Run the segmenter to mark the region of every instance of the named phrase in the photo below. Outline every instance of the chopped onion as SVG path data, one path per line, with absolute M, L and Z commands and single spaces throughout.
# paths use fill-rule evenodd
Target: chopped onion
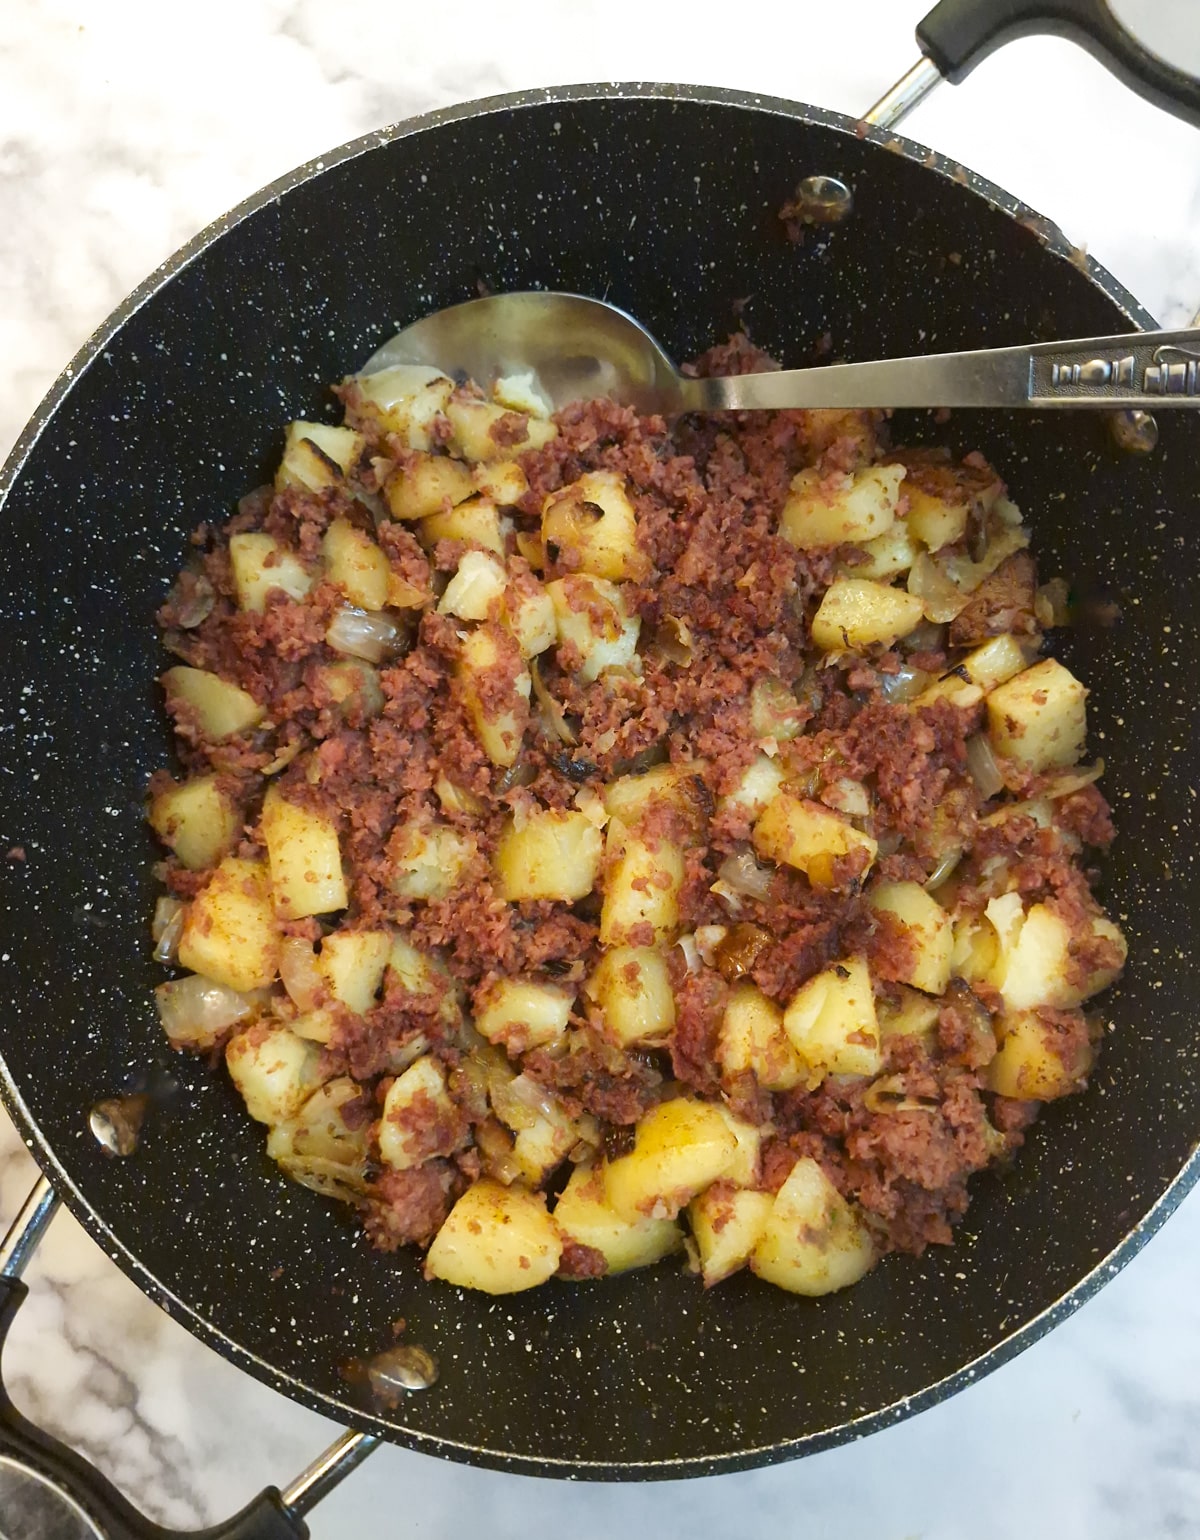
M 430 1041 L 424 1033 L 418 1033 L 403 1043 L 394 1047 L 389 1051 L 387 1059 L 387 1072 L 394 1075 L 399 1075 L 430 1049 Z
M 698 972 L 701 966 L 701 958 L 694 934 L 686 933 L 680 937 L 675 944 L 683 954 L 688 974 L 694 974 Z
M 506 1080 L 502 1074 L 491 1076 L 489 1086 L 492 1105 L 497 1117 L 514 1131 L 533 1128 L 540 1119 L 545 1119 L 560 1127 L 565 1121 L 562 1109 L 553 1096 L 538 1082 L 523 1074 Z
M 1034 606 L 1036 618 L 1044 630 L 1067 625 L 1069 618 L 1069 592 L 1067 584 L 1060 576 L 1048 581 L 1036 590 Z
M 731 915 L 737 915 L 743 908 L 742 898 L 723 882 L 719 880 L 710 886 L 710 892 L 723 903 Z
M 909 664 L 904 664 L 895 674 L 880 674 L 880 693 L 887 702 L 897 704 L 905 703 L 914 700 L 932 681 L 933 677 L 930 673 L 916 668 Z
M 937 1110 L 938 1104 L 936 1098 L 911 1097 L 907 1093 L 902 1076 L 895 1075 L 880 1078 L 867 1087 L 863 1094 L 863 1106 L 872 1113 L 891 1113 L 915 1111 L 929 1112 Z
M 736 893 L 764 901 L 769 895 L 772 882 L 775 874 L 772 868 L 759 865 L 750 849 L 745 847 L 723 859 L 717 873 L 719 880 Z
M 1098 759 L 1090 768 L 1073 770 L 1055 778 L 1045 785 L 1042 795 L 1052 800 L 1068 796 L 1096 782 L 1104 774 L 1105 765 L 1103 759 Z
M 476 1126 L 475 1133 L 476 1142 L 482 1156 L 486 1174 L 507 1186 L 520 1179 L 521 1171 L 512 1154 L 512 1135 L 495 1119 L 487 1119 Z
M 403 648 L 403 636 L 397 623 L 384 614 L 346 606 L 339 611 L 327 629 L 325 640 L 332 649 L 344 655 L 361 658 L 370 663 L 380 663 L 397 655 Z
M 549 731 L 563 743 L 569 746 L 576 746 L 579 740 L 568 723 L 560 705 L 549 692 L 541 677 L 538 659 L 530 659 L 529 667 L 534 697 L 540 709 L 543 720 Z
M 955 619 L 968 604 L 968 595 L 962 592 L 928 553 L 922 552 L 915 560 L 909 572 L 907 586 L 909 594 L 921 600 L 925 617 L 934 623 L 944 623 Z
M 1005 782 L 992 748 L 986 736 L 979 733 L 968 740 L 966 746 L 967 768 L 982 798 L 986 801 L 1004 789 Z
M 924 884 L 926 891 L 932 892 L 949 878 L 961 862 L 963 853 L 960 848 L 955 847 L 945 852 Z
M 173 623 L 183 630 L 191 630 L 200 626 L 211 614 L 215 601 L 215 591 L 207 575 L 197 570 L 186 569 L 180 575 L 169 596 L 168 602 Z
M 230 1027 L 250 1017 L 267 996 L 266 990 L 241 993 L 201 975 L 195 974 L 159 986 L 155 991 L 156 1002 L 162 1027 L 174 1047 L 203 1049 L 213 1046 Z
M 171 965 L 176 959 L 179 940 L 187 907 L 180 899 L 162 895 L 157 901 L 152 922 L 152 936 L 155 944 L 153 955 L 155 961 Z
M 849 777 L 840 777 L 821 791 L 820 799 L 823 803 L 848 817 L 857 818 L 867 818 L 871 811 L 871 803 L 869 794 L 862 783 Z
M 280 955 L 279 974 L 285 990 L 299 1011 L 308 1012 L 317 1009 L 325 998 L 327 992 L 325 982 L 317 965 L 317 959 L 310 942 L 300 937 L 290 937 L 283 942 Z
M 717 950 L 728 934 L 728 927 L 721 925 L 704 925 L 697 928 L 694 933 L 694 939 L 699 956 L 707 967 L 716 967 Z

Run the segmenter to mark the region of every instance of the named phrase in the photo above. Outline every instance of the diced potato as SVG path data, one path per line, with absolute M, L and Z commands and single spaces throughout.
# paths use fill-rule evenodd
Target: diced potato
M 888 882 L 877 885 L 869 895 L 869 903 L 876 912 L 889 915 L 902 931 L 908 950 L 904 968 L 893 975 L 898 982 L 907 983 L 930 994 L 941 995 L 950 981 L 954 938 L 950 917 L 937 901 L 917 882 Z
M 330 1197 L 357 1203 L 367 1188 L 368 1124 L 348 1127 L 342 1110 L 362 1097 L 361 1087 L 348 1077 L 340 1077 L 320 1087 L 289 1121 L 272 1126 L 267 1141 L 267 1153 L 292 1180 Z
M 543 586 L 530 576 L 522 581 L 511 583 L 505 593 L 503 607 L 503 620 L 513 634 L 524 657 L 531 658 L 545 651 L 556 643 L 558 636 L 557 620 L 553 600 Z
M 500 514 L 495 504 L 483 497 L 472 497 L 443 512 L 436 512 L 422 518 L 417 532 L 428 550 L 441 540 L 459 541 L 492 553 L 503 559 L 505 552 L 505 536 Z
M 363 659 L 348 658 L 334 663 L 318 665 L 321 683 L 347 718 L 351 720 L 358 718 L 369 719 L 380 714 L 385 703 L 377 670 Z
M 392 571 L 386 555 L 369 535 L 342 517 L 331 522 L 323 539 L 322 552 L 328 580 L 340 589 L 350 603 L 366 611 L 375 612 L 382 610 L 388 604 L 392 582 Z
M 357 1014 L 363 1014 L 373 1006 L 379 993 L 392 948 L 393 938 L 388 931 L 356 931 L 336 930 L 322 939 L 317 967 L 335 998 Z
M 986 693 L 1009 680 L 1026 668 L 1026 658 L 1019 641 L 1013 635 L 1003 634 L 992 638 L 968 654 L 957 666 L 970 682 L 978 686 Z
M 736 1141 L 736 1148 L 733 1158 L 723 1173 L 723 1178 L 742 1187 L 752 1187 L 759 1181 L 761 1174 L 761 1154 L 765 1133 L 764 1129 L 737 1116 L 724 1104 L 716 1104 Z
M 536 418 L 549 418 L 553 413 L 552 404 L 543 392 L 533 370 L 501 376 L 492 385 L 492 394 L 495 401 L 509 410 L 524 413 Z
M 673 1218 L 688 1201 L 725 1173 L 739 1152 L 737 1141 L 721 1107 L 682 1096 L 655 1106 L 637 1125 L 634 1148 L 605 1167 L 605 1195 L 607 1203 L 621 1216 L 631 1220 L 641 1217 Z
M 878 848 L 875 840 L 817 802 L 799 799 L 781 790 L 757 818 L 752 835 L 754 846 L 766 858 L 790 865 L 804 872 L 813 886 L 824 889 L 832 888 L 836 880 L 835 861 L 857 851 L 866 852 L 866 864 L 858 874 L 860 878 L 874 861 Z
M 383 494 L 393 518 L 404 520 L 416 520 L 439 514 L 473 497 L 477 491 L 470 469 L 459 461 L 444 455 L 418 453 L 392 471 L 384 484 Z
M 744 1266 L 762 1237 L 775 1202 L 774 1195 L 730 1186 L 722 1181 L 692 1200 L 688 1213 L 700 1261 L 703 1281 L 707 1288 L 715 1285 Z
M 442 959 L 417 950 L 404 936 L 393 936 L 385 974 L 385 992 L 396 984 L 415 996 L 435 996 L 440 998 L 439 1019 L 450 1025 L 458 1025 L 461 1015 L 457 991 L 453 978 Z
M 279 589 L 294 600 L 302 600 L 313 587 L 315 579 L 305 568 L 297 555 L 264 533 L 240 533 L 230 537 L 229 550 L 238 607 L 244 611 L 260 612 L 265 608 L 268 594 Z
M 858 650 L 874 645 L 889 646 L 920 623 L 923 618 L 922 601 L 902 590 L 861 578 L 838 577 L 826 591 L 812 623 L 813 643 L 824 651 Z
M 894 1006 L 882 1003 L 877 1004 L 877 1020 L 881 1042 L 885 1045 L 890 1038 L 905 1036 L 920 1037 L 930 1048 L 935 1043 L 941 1003 L 940 999 L 932 999 L 918 990 L 901 986 L 899 1002 Z
M 779 532 L 783 538 L 803 550 L 848 543 L 865 543 L 884 534 L 893 526 L 904 467 L 875 465 L 845 475 L 814 470 L 801 470 L 794 478 L 781 515 Z
M 652 1264 L 680 1249 L 683 1243 L 683 1232 L 675 1219 L 640 1216 L 632 1220 L 622 1217 L 605 1200 L 604 1168 L 580 1165 L 575 1168 L 555 1207 L 554 1220 L 566 1240 L 597 1250 L 605 1257 L 607 1276 Z
M 162 792 L 151 800 L 147 819 L 157 835 L 188 869 L 201 870 L 213 865 L 229 851 L 241 826 L 241 815 L 233 799 L 220 789 L 216 775 L 191 778 Z
M 552 581 L 546 586 L 554 606 L 560 643 L 575 646 L 580 656 L 579 677 L 585 684 L 594 681 L 605 668 L 628 667 L 634 663 L 640 626 L 639 616 L 629 613 L 619 586 L 605 579 L 579 574 Z
M 1119 973 L 1126 954 L 1125 940 L 1117 925 L 1101 914 L 1085 922 L 1085 933 L 1076 936 L 1062 916 L 1044 904 L 1034 904 L 1025 915 L 1006 926 L 1000 937 L 1000 953 L 990 981 L 999 989 L 1008 1010 L 1020 1011 L 1039 1006 L 1066 1008 L 1074 1007 L 1112 982 Z M 1081 978 L 1073 959 L 1080 946 L 1098 939 L 1110 942 L 1117 948 L 1120 960 L 1115 966 L 1097 969 Z M 988 916 L 995 923 L 993 912 L 997 906 L 994 900 L 988 907 Z
M 471 398 L 453 397 L 444 410 L 453 432 L 449 447 L 467 462 L 506 460 L 532 449 L 542 447 L 557 437 L 558 428 L 551 422 L 527 416 L 523 436 L 514 440 L 505 433 L 499 438 L 493 436 L 493 429 L 504 419 L 512 416 L 508 408 Z
M 561 1038 L 565 1031 L 574 1001 L 574 992 L 557 986 L 508 977 L 492 984 L 481 998 L 476 1000 L 475 1025 L 479 1033 L 489 1041 L 502 1046 L 511 1054 L 521 1054 L 532 1048 L 547 1045 Z
M 919 554 L 919 549 L 915 543 L 905 520 L 898 519 L 886 532 L 860 545 L 860 549 L 868 560 L 847 568 L 848 575 L 863 579 L 882 581 L 908 571 Z
M 497 766 L 510 767 L 517 759 L 528 720 L 532 680 L 513 638 L 499 626 L 488 624 L 468 634 L 462 644 L 457 666 L 457 681 L 475 733 L 487 757 Z
M 841 1197 L 815 1159 L 800 1159 L 777 1194 L 762 1235 L 750 1257 L 750 1267 L 760 1278 L 792 1292 L 817 1297 L 857 1282 L 874 1264 L 877 1254 L 871 1235 L 855 1208 Z
M 390 884 L 393 892 L 408 900 L 426 900 L 444 898 L 461 883 L 477 852 L 476 842 L 472 836 L 446 823 L 429 821 L 408 824 L 396 830 L 389 841 L 388 852 L 392 869 Z
M 284 455 L 274 483 L 277 489 L 295 485 L 316 492 L 339 483 L 362 456 L 367 443 L 363 435 L 348 427 L 295 420 L 286 429 Z
M 396 1170 L 409 1169 L 436 1155 L 448 1155 L 458 1146 L 464 1130 L 464 1117 L 449 1095 L 445 1072 L 440 1063 L 430 1055 L 424 1055 L 413 1062 L 391 1083 L 384 1101 L 378 1134 L 380 1157 L 385 1164 Z
M 529 489 L 527 477 L 519 462 L 515 460 L 502 460 L 489 463 L 477 463 L 473 468 L 474 482 L 482 495 L 502 507 L 510 507 L 518 503 Z
M 526 814 L 520 826 L 511 822 L 500 836 L 494 860 L 501 896 L 510 902 L 539 899 L 571 903 L 591 893 L 599 874 L 605 841 L 600 831 L 583 812 L 548 810 Z
M 1078 1051 L 1064 1057 L 1060 1040 L 1032 1010 L 1008 1010 L 997 1021 L 998 1052 L 984 1071 L 986 1088 L 997 1094 L 1020 1100 L 1050 1100 L 1079 1090 L 1093 1062 L 1094 1052 L 1090 1044 L 1080 1045 Z
M 1018 674 L 992 690 L 987 699 L 990 738 L 997 753 L 1011 758 L 1034 772 L 1076 763 L 1083 755 L 1086 733 L 1086 689 L 1058 660 L 1047 658 Z
M 274 783 L 268 789 L 262 809 L 261 831 L 267 850 L 275 908 L 282 919 L 293 919 L 326 913 L 346 907 L 348 898 L 336 825 L 324 815 L 286 800 Z
M 225 1059 L 231 1078 L 244 1100 L 252 1118 L 269 1125 L 285 1122 L 294 1117 L 320 1084 L 320 1051 L 317 1045 L 299 1038 L 285 1027 L 257 1023 L 231 1039 L 225 1050 Z
M 487 619 L 493 606 L 501 600 L 507 585 L 507 576 L 503 563 L 492 553 L 469 549 L 464 553 L 437 606 L 439 613 L 450 614 L 467 621 L 482 621 Z
M 400 365 L 355 380 L 360 402 L 377 417 L 386 431 L 396 433 L 408 448 L 426 452 L 434 446 L 430 430 L 434 419 L 443 413 L 453 391 L 453 382 L 433 367 L 417 365 Z
M 908 499 L 907 525 L 912 536 L 931 551 L 961 540 L 966 532 L 970 508 L 966 501 L 949 501 L 932 494 L 910 480 L 906 480 L 901 490 Z
M 629 833 L 623 822 L 614 818 L 608 823 L 606 847 L 606 872 L 600 922 L 600 939 L 603 946 L 617 946 L 639 938 L 641 925 L 650 924 L 656 941 L 672 940 L 679 926 L 679 894 L 683 883 L 685 867 L 683 848 L 662 838 L 649 843 Z
M 784 1014 L 784 1029 L 806 1071 L 806 1085 L 812 1090 L 831 1074 L 874 1076 L 883 1068 L 880 1038 L 871 982 L 864 957 L 850 957 L 810 979 L 791 1000 Z
M 784 770 L 778 762 L 764 754 L 760 753 L 744 772 L 737 786 L 720 800 L 722 811 L 732 808 L 744 809 L 750 816 L 757 817 L 774 798 L 784 782 Z
M 802 707 L 794 692 L 780 679 L 767 675 L 755 681 L 750 693 L 750 731 L 755 741 L 774 740 L 778 742 L 789 741 L 801 735 L 809 715 Z
M 558 1168 L 578 1141 L 577 1131 L 569 1122 L 539 1116 L 529 1126 L 516 1131 L 511 1156 L 521 1180 L 533 1188 L 541 1187 Z
M 257 725 L 265 715 L 265 708 L 258 704 L 252 696 L 235 685 L 210 672 L 185 666 L 175 666 L 161 676 L 169 707 L 175 712 L 182 705 L 197 722 L 205 738 L 212 742 L 221 741 Z
M 650 571 L 650 561 L 638 544 L 636 511 L 626 492 L 624 478 L 613 471 L 587 472 L 577 481 L 546 497 L 542 514 L 542 541 L 552 561 L 562 560 L 569 568 L 611 580 L 644 580 Z
M 242 992 L 266 987 L 278 974 L 281 939 L 280 927 L 272 901 L 266 864 L 226 856 L 201 891 L 188 905 L 178 947 L 179 965 Z
M 954 919 L 954 940 L 951 965 L 952 976 L 960 977 L 969 983 L 990 980 L 998 960 L 999 947 L 995 929 L 986 918 L 981 919 L 968 915 L 961 915 Z
M 716 1049 L 716 1057 L 725 1072 L 731 1075 L 752 1072 L 761 1086 L 768 1091 L 790 1090 L 807 1079 L 807 1071 L 783 1028 L 783 1011 L 752 983 L 742 980 L 732 990 L 726 1005 Z
M 600 1008 L 605 1027 L 622 1046 L 660 1044 L 666 1041 L 675 1022 L 675 1007 L 665 956 L 652 948 L 619 946 L 606 951 L 584 986 L 585 992 Z
M 604 807 L 611 818 L 618 819 L 627 827 L 633 828 L 655 808 L 672 807 L 697 829 L 703 823 L 705 808 L 709 804 L 697 763 L 687 764 L 657 766 L 643 773 L 624 776 L 606 786 L 603 793 Z
M 544 1197 L 519 1187 L 508 1187 L 484 1178 L 467 1190 L 453 1208 L 426 1255 L 425 1276 L 496 1295 L 515 1292 L 538 1286 L 554 1274 L 561 1258 L 562 1242 L 557 1228 L 547 1211 Z

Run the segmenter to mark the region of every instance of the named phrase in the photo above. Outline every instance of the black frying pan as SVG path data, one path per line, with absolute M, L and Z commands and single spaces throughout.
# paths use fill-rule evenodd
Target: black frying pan
M 149 1001 L 160 972 L 147 956 L 155 851 L 141 821 L 144 782 L 166 753 L 153 614 L 182 559 L 187 531 L 266 478 L 283 420 L 330 412 L 326 388 L 401 324 L 477 291 L 542 285 L 607 295 L 643 319 L 677 357 L 688 357 L 744 319 L 754 339 L 795 366 L 827 329 L 846 358 L 920 352 L 933 317 L 944 349 L 1113 332 L 1153 324 L 1128 293 L 1003 192 L 918 146 L 825 111 L 725 92 L 652 86 L 542 92 L 454 108 L 355 143 L 271 187 L 199 238 L 116 312 L 50 393 L 3 473 L 0 833 L 28 859 L 0 864 L 5 908 L 0 985 L 3 1097 L 59 1194 L 144 1291 L 224 1355 L 303 1404 L 416 1449 L 508 1470 L 600 1478 L 680 1477 L 783 1460 L 872 1430 L 937 1400 L 1035 1340 L 1133 1254 L 1195 1180 L 1200 1091 L 1191 1069 L 1200 972 L 1192 939 L 1198 750 L 1189 693 L 1200 670 L 1196 614 L 1199 421 L 1163 412 L 1157 454 L 1121 456 L 1094 415 L 959 414 L 946 426 L 915 416 L 898 434 L 980 449 L 1003 470 L 1031 522 L 1046 572 L 1064 571 L 1116 624 L 1076 629 L 1063 655 L 1095 687 L 1090 716 L 1121 826 L 1104 894 L 1132 943 L 1127 977 L 1103 1002 L 1113 1028 L 1089 1093 L 1047 1113 L 1011 1177 L 982 1179 L 954 1250 L 890 1259 L 848 1293 L 806 1302 L 740 1276 L 707 1295 L 674 1267 L 495 1300 L 421 1282 L 417 1258 L 374 1254 L 337 1206 L 283 1180 L 230 1087 L 196 1061 L 169 1053 Z M 156 1533 L 0 1401 L 0 1444 L 74 1486 L 115 1535 Z M 389 1345 L 399 1316 L 441 1365 L 438 1386 L 386 1409 L 351 1368 Z M 802 176 L 836 175 L 854 189 L 853 215 L 800 247 L 785 240 L 776 214 Z M 140 1148 L 113 1160 L 87 1130 L 98 1097 L 149 1091 Z M 257 1537 L 304 1528 L 265 1501 L 236 1530 Z M 8 1294 L 0 1330 L 22 1299 L 20 1284 L 0 1279 Z M 1178 100 L 1196 116 L 1200 93 L 1173 82 Z

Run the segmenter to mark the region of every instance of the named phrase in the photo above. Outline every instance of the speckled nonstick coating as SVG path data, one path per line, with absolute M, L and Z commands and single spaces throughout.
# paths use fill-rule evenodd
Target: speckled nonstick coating
M 1193 1181 L 1200 1119 L 1195 1068 L 1197 743 L 1189 696 L 1200 673 L 1196 621 L 1199 420 L 1163 412 L 1159 453 L 1145 460 L 1118 457 L 1094 416 L 957 415 L 947 427 L 917 416 L 899 432 L 983 450 L 1006 474 L 1033 527 L 1044 569 L 1118 601 L 1118 623 L 1073 634 L 1063 653 L 1093 687 L 1090 721 L 1121 828 L 1104 887 L 1132 942 L 1127 980 L 1102 1003 L 1113 1027 L 1089 1093 L 1047 1113 L 1011 1176 L 982 1181 L 955 1248 L 888 1260 L 852 1291 L 813 1303 L 739 1276 L 708 1295 L 673 1262 L 607 1283 L 550 1286 L 501 1301 L 421 1282 L 415 1255 L 379 1256 L 337 1206 L 283 1180 L 223 1077 L 166 1049 L 149 1000 L 158 971 L 146 945 L 155 851 L 141 820 L 144 781 L 167 754 L 153 614 L 200 519 L 218 519 L 272 468 L 286 418 L 332 412 L 327 387 L 409 319 L 490 288 L 552 286 L 609 296 L 643 319 L 679 358 L 728 333 L 740 312 L 756 341 L 797 365 L 825 330 L 849 359 L 1095 333 L 1151 323 L 1127 293 L 1001 192 L 923 149 L 817 110 L 720 91 L 624 86 L 511 97 L 451 110 L 354 143 L 274 185 L 200 237 L 120 308 L 48 396 L 4 472 L 0 574 L 0 849 L 24 845 L 26 862 L 1 861 L 0 1026 L 5 1099 L 63 1197 L 108 1252 L 162 1306 L 233 1361 L 306 1404 L 412 1447 L 484 1465 L 573 1477 L 670 1477 L 766 1463 L 863 1434 L 943 1397 L 1037 1338 L 1130 1257 Z M 388 1412 L 344 1376 L 347 1364 L 391 1345 L 396 1318 L 440 1360 L 441 1383 Z M 775 213 L 802 175 L 837 174 L 854 186 L 854 217 L 799 248 L 784 241 Z M 94 1100 L 150 1081 L 155 1088 L 139 1153 L 122 1162 L 104 1156 L 86 1126 Z

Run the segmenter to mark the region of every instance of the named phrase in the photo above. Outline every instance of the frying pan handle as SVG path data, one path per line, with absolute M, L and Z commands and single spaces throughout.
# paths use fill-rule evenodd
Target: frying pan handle
M 1156 105 L 1200 127 L 1200 80 L 1175 68 L 1150 51 L 1121 24 L 1105 0 L 941 0 L 917 26 L 917 38 L 924 54 L 935 64 L 941 75 L 957 85 L 984 58 L 1005 44 L 1031 34 L 1043 33 L 1067 37 L 1089 51 L 1134 91 Z M 1045 103 L 1053 111 L 1061 104 Z
M 32 1424 L 15 1408 L 0 1378 L 0 1457 L 8 1457 L 18 1466 L 39 1476 L 75 1502 L 107 1540 L 307 1540 L 308 1526 L 286 1506 L 278 1490 L 269 1487 L 230 1520 L 205 1530 L 183 1534 L 158 1526 L 134 1509 L 109 1481 L 80 1456 Z M 28 1289 L 24 1283 L 14 1277 L 0 1277 L 0 1353 Z

